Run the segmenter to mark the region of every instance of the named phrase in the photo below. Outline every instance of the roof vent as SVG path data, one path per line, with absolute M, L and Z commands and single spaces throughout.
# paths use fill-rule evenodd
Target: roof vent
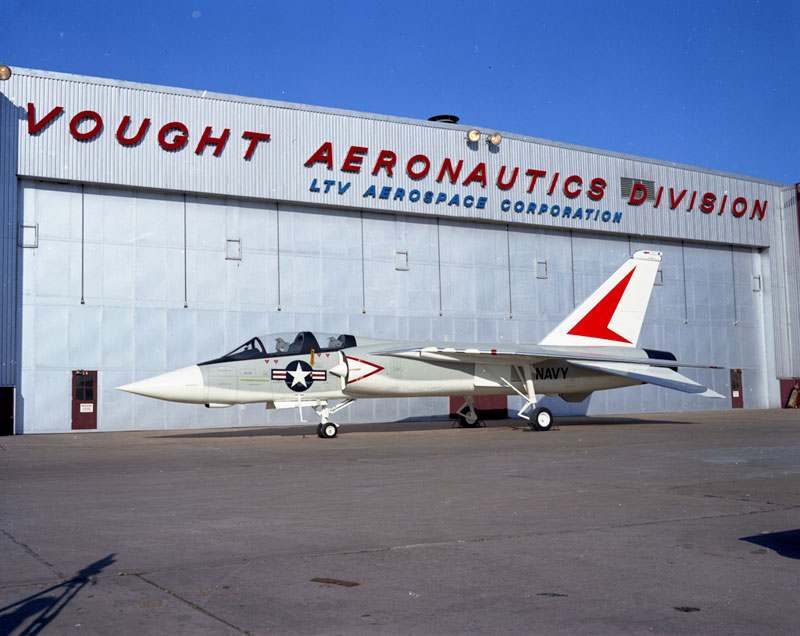
M 433 116 L 428 119 L 428 121 L 450 124 L 457 124 L 460 118 L 454 115 L 444 114 Z

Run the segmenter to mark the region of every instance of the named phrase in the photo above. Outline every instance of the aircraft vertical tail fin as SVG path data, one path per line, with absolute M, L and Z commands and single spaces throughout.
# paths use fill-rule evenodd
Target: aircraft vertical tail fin
M 544 345 L 567 346 L 611 346 L 636 347 L 662 254 L 654 251 L 638 251 L 538 344 Z

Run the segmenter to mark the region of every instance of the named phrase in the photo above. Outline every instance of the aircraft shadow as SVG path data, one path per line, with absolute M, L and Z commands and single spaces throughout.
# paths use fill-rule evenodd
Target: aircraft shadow
M 796 529 L 788 531 L 764 534 L 741 538 L 740 540 L 745 541 L 770 549 L 787 558 L 800 559 L 800 529 Z
M 0 634 L 10 634 L 16 629 L 27 623 L 29 624 L 19 632 L 20 636 L 28 636 L 38 634 L 44 630 L 77 595 L 85 586 L 96 584 L 94 577 L 98 576 L 102 571 L 116 561 L 113 553 L 85 567 L 69 579 L 9 605 L 0 608 Z
M 153 435 L 159 439 L 261 437 L 283 437 L 316 436 L 316 424 L 309 425 L 274 426 L 268 427 L 225 429 L 184 432 L 174 432 L 164 435 Z M 342 432 L 392 432 L 439 430 L 454 428 L 453 420 L 448 418 L 432 419 L 420 419 L 411 418 L 394 422 L 342 424 Z M 574 416 L 556 417 L 557 427 L 582 426 L 615 426 L 652 423 L 673 424 L 690 424 L 690 422 L 679 420 L 649 420 L 644 418 L 623 416 L 616 417 Z M 526 421 L 519 418 L 496 420 L 485 420 L 485 428 L 509 428 L 532 432 Z

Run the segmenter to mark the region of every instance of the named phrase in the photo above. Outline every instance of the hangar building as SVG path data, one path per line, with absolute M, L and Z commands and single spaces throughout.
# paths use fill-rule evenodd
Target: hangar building
M 798 203 L 795 186 L 501 132 L 479 126 L 410 119 L 8 67 L 0 84 L 0 197 L 2 282 L 0 340 L 0 413 L 4 433 L 64 432 L 76 428 L 119 430 L 287 424 L 298 421 L 296 411 L 268 412 L 258 405 L 218 409 L 161 402 L 115 391 L 117 386 L 224 354 L 258 333 L 312 330 L 385 338 L 508 344 L 537 341 L 637 249 L 658 249 L 664 256 L 639 345 L 673 351 L 681 361 L 717 364 L 724 370 L 686 370 L 687 375 L 729 397 L 715 401 L 650 386 L 599 392 L 576 406 L 552 397 L 543 403 L 557 413 L 630 413 L 781 406 L 780 379 L 800 376 Z M 447 414 L 447 398 L 358 401 L 340 421 L 382 421 Z

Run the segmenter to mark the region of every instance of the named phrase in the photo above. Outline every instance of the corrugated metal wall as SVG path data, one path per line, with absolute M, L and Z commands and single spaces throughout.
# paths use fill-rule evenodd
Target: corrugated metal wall
M 800 261 L 800 228 L 798 228 L 798 215 L 797 192 L 794 186 L 782 189 L 779 223 L 773 223 L 773 234 L 770 250 L 770 268 L 772 275 L 772 303 L 776 360 L 776 373 L 778 377 L 789 378 L 800 376 Z
M 16 163 L 18 143 L 17 134 L 20 109 L 0 92 L 0 269 L 2 273 L 2 281 L 0 285 L 0 386 L 12 386 L 16 385 L 18 355 L 17 350 L 17 238 L 18 234 L 17 211 L 17 167 Z
M 488 220 L 582 231 L 605 232 L 755 246 L 769 245 L 769 226 L 780 207 L 778 184 L 706 171 L 506 134 L 497 148 L 483 140 L 469 145 L 464 127 L 323 110 L 273 102 L 20 70 L 9 81 L 4 91 L 19 106 L 35 105 L 35 121 L 41 121 L 55 106 L 65 109 L 36 135 L 29 134 L 27 119 L 19 120 L 20 152 L 19 173 L 27 177 L 286 201 L 400 213 Z M 621 177 L 650 180 L 664 189 L 657 209 L 652 200 L 636 207 L 622 197 Z M 188 128 L 189 141 L 179 150 L 165 151 L 157 141 L 160 128 L 176 120 Z M 82 134 L 94 126 L 92 119 L 79 123 L 74 117 L 89 109 L 103 118 L 103 131 L 87 141 L 76 140 L 69 131 L 72 124 Z M 128 146 L 117 142 L 116 131 L 126 115 L 132 118 L 125 135 L 132 137 L 146 118 L 152 120 L 141 142 Z M 195 151 L 207 125 L 217 137 L 230 128 L 230 136 L 218 157 L 210 144 L 199 155 Z M 427 176 L 414 180 L 405 169 L 410 159 L 422 153 L 431 160 Z M 457 183 L 436 180 L 445 157 L 463 163 Z M 358 173 L 341 170 L 351 145 L 367 149 Z M 373 167 L 383 149 L 395 152 L 397 162 L 390 177 L 384 168 L 373 175 Z M 320 162 L 304 166 L 325 141 L 331 143 L 333 169 Z M 259 143 L 251 159 L 243 159 L 251 141 L 241 136 L 248 131 L 268 133 L 271 140 Z M 564 180 L 573 174 L 582 178 L 582 193 L 572 199 L 564 193 Z M 594 201 L 586 194 L 595 176 L 607 182 L 603 199 Z M 484 163 L 487 186 L 476 181 L 464 186 L 467 175 Z M 715 193 L 717 206 L 708 214 L 699 210 L 705 192 Z M 740 196 L 747 200 L 747 211 L 740 219 L 730 212 L 734 200 Z M 755 201 L 767 202 L 766 220 L 751 217 Z M 513 186 L 503 190 L 495 184 L 505 166 L 504 181 L 510 181 L 515 168 L 519 169 Z M 546 171 L 531 192 L 527 169 Z M 414 189 L 434 195 L 431 202 L 409 200 Z M 687 195 L 673 210 L 669 209 L 670 187 L 676 199 L 685 188 Z M 463 203 L 466 196 L 487 198 L 483 207 Z M 327 179 L 334 184 L 326 194 L 322 183 Z M 389 188 L 388 197 L 380 199 L 381 188 Z M 557 172 L 556 187 L 548 195 Z M 533 203 L 537 213 L 526 212 Z

